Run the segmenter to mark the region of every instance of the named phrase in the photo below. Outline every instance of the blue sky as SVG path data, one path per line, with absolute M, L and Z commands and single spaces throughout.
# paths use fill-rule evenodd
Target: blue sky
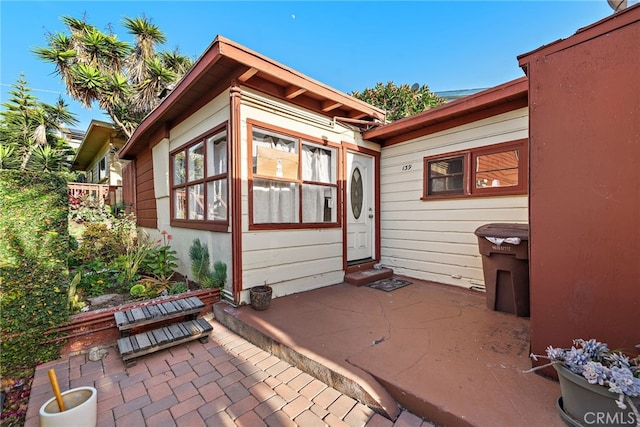
M 219 34 L 346 93 L 374 86 L 377 82 L 414 83 L 427 84 L 433 92 L 492 87 L 524 75 L 517 63 L 517 56 L 573 34 L 578 29 L 608 16 L 613 12 L 605 0 L 573 1 L 422 1 L 291 2 L 277 1 L 248 2 L 244 1 L 24 1 L 0 0 L 1 102 L 7 102 L 9 89 L 23 71 L 33 94 L 42 101 L 52 103 L 62 94 L 80 121 L 79 129 L 85 130 L 92 118 L 109 120 L 97 110 L 86 110 L 69 98 L 59 77 L 53 74 L 54 67 L 37 59 L 31 52 L 34 47 L 46 45 L 46 33 L 67 31 L 59 18 L 66 15 L 81 18 L 105 31 L 110 27 L 120 40 L 133 41 L 120 24 L 123 17 L 147 16 L 164 31 L 168 41 L 164 48 L 171 50 L 177 47 L 182 53 L 195 57 L 199 56 Z

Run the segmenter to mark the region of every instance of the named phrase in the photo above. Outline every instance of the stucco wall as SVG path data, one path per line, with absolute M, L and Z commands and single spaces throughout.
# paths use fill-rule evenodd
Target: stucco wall
M 381 243 L 382 263 L 392 268 L 398 274 L 467 288 L 475 285 L 484 286 L 482 263 L 474 230 L 484 224 L 498 222 L 527 223 L 527 195 L 515 196 L 485 197 L 425 201 L 421 200 L 424 186 L 424 157 L 528 138 L 528 112 L 526 107 L 517 110 L 398 144 L 383 148 L 381 162 Z

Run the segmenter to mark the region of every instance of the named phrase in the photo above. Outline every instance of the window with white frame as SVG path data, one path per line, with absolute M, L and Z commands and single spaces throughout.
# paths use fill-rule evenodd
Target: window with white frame
M 251 131 L 252 143 L 251 217 L 253 225 L 267 224 L 299 227 L 310 226 L 337 225 L 337 183 L 336 179 L 337 161 L 337 149 L 321 142 L 315 142 L 310 138 L 289 135 L 253 126 Z
M 510 142 L 424 158 L 425 180 L 423 199 L 488 196 L 526 194 L 527 190 L 528 171 L 527 140 L 519 140 Z
M 228 153 L 226 128 L 222 127 L 192 141 L 179 149 L 172 152 L 170 156 L 171 174 L 171 191 L 172 221 L 185 226 L 191 225 L 200 228 L 197 224 L 208 223 L 215 223 L 226 224 L 228 220 L 228 188 L 227 165 Z

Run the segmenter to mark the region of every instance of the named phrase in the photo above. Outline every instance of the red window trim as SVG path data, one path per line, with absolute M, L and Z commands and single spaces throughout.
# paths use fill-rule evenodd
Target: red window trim
M 436 200 L 481 197 L 488 197 L 514 195 L 524 195 L 528 193 L 528 139 L 520 139 L 507 142 L 469 149 L 432 156 L 423 157 L 423 193 L 421 200 L 427 201 Z M 479 156 L 498 153 L 512 150 L 519 149 L 518 176 L 518 185 L 509 187 L 485 188 L 476 188 L 474 184 L 475 180 L 475 159 Z M 430 195 L 428 193 L 428 184 L 429 162 L 439 160 L 456 158 L 457 157 L 463 157 L 463 193 Z
M 229 217 L 230 213 L 229 206 L 230 187 L 229 172 L 230 151 L 228 121 L 224 121 L 218 125 L 183 144 L 169 153 L 170 204 L 170 225 L 176 227 L 207 230 L 208 231 L 229 232 Z M 206 177 L 206 166 L 205 169 L 205 177 L 201 180 L 187 182 L 183 185 L 174 186 L 174 165 L 173 158 L 176 153 L 188 150 L 188 148 L 206 140 L 206 138 L 221 132 L 225 132 L 227 140 L 227 172 L 210 177 Z M 227 179 L 227 214 L 225 220 L 200 220 L 176 219 L 174 216 L 175 209 L 174 192 L 177 188 L 187 188 L 189 183 L 198 182 L 205 184 L 208 182 L 220 180 L 221 179 Z M 207 186 L 204 184 L 205 198 L 206 199 Z
M 341 204 L 341 193 L 339 183 L 339 172 L 341 167 L 340 154 L 341 145 L 324 139 L 317 138 L 266 123 L 254 120 L 247 120 L 247 159 L 248 181 L 249 230 L 308 229 L 335 228 L 340 228 L 342 224 L 340 212 L 338 208 Z M 272 177 L 266 177 L 257 175 L 256 178 L 274 180 L 278 180 L 295 183 L 299 185 L 298 190 L 301 196 L 302 188 L 302 184 L 319 185 L 330 187 L 336 189 L 336 200 L 335 204 L 336 214 L 336 222 L 324 223 L 306 223 L 302 222 L 302 197 L 299 197 L 299 223 L 259 223 L 257 224 L 253 222 L 253 178 L 254 180 L 252 151 L 253 147 L 253 128 L 278 133 L 298 141 L 298 155 L 300 161 L 301 151 L 301 145 L 306 142 L 335 149 L 334 151 L 336 165 L 335 178 L 336 182 L 331 184 L 314 182 L 315 181 L 305 181 L 301 179 L 291 180 Z M 302 177 L 302 162 L 298 161 L 298 177 Z

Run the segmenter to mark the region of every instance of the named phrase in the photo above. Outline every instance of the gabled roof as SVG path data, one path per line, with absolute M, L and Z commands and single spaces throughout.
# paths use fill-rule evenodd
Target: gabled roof
M 526 107 L 528 103 L 528 82 L 527 77 L 523 77 L 468 96 L 464 97 L 417 114 L 376 128 L 363 133 L 364 139 L 380 143 L 384 146 L 391 145 L 451 128 L 516 109 Z
M 96 120 L 92 120 L 77 151 L 73 162 L 72 169 L 83 171 L 88 167 L 98 154 L 105 142 L 118 143 L 124 144 L 124 140 L 118 137 L 118 131 L 112 123 Z
M 124 158 L 131 158 L 148 144 L 151 136 L 181 122 L 233 84 L 243 85 L 331 118 L 336 117 L 375 122 L 384 122 L 386 112 L 310 78 L 228 39 L 219 35 L 169 94 L 140 124 L 119 155 Z

